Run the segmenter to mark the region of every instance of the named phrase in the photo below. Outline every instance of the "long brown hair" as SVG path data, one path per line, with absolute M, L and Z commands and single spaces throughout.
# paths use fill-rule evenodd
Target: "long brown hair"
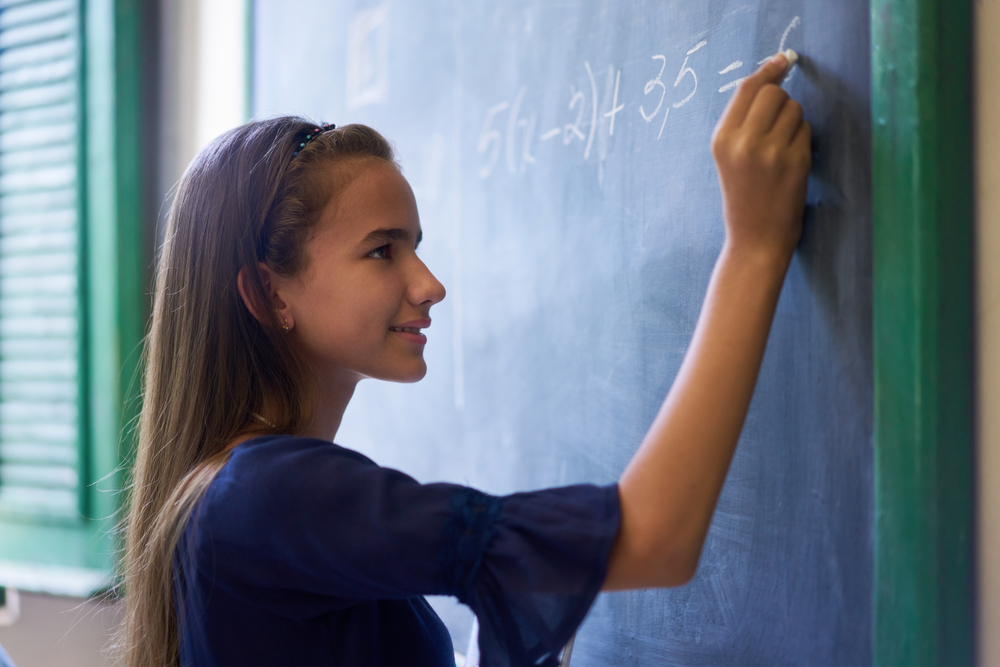
M 195 505 L 228 459 L 227 444 L 244 433 L 298 433 L 312 414 L 305 375 L 285 339 L 256 266 L 262 261 L 280 275 L 293 276 L 305 268 L 304 246 L 323 209 L 334 194 L 328 167 L 346 160 L 372 158 L 394 162 L 392 148 L 378 132 L 358 124 L 324 132 L 300 148 L 316 125 L 299 117 L 282 117 L 245 124 L 219 137 L 196 157 L 184 174 L 171 209 L 156 272 L 151 324 L 144 353 L 143 405 L 138 427 L 138 444 L 127 506 L 124 558 L 124 620 L 114 648 L 128 667 L 179 664 L 178 630 L 173 591 L 173 554 Z M 237 289 L 237 277 L 242 269 L 247 296 L 260 320 L 249 311 Z M 251 415 L 266 411 L 274 427 L 263 426 Z

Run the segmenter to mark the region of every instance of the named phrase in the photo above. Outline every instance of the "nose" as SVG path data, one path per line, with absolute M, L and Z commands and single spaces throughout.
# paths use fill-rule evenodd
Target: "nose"
M 427 267 L 419 257 L 414 256 L 415 264 L 414 274 L 409 284 L 408 293 L 408 299 L 414 305 L 433 305 L 445 299 L 446 291 L 444 287 Z

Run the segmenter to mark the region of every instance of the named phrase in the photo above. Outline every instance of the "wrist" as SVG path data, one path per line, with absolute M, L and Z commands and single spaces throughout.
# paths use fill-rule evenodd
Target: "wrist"
M 781 248 L 768 246 L 758 246 L 742 243 L 735 243 L 727 238 L 720 253 L 719 262 L 727 264 L 737 265 L 753 272 L 775 277 L 782 282 L 790 263 L 794 248 L 785 250 Z
M 718 278 L 729 284 L 752 301 L 751 293 L 765 294 L 776 299 L 781 290 L 791 258 L 791 253 L 774 248 L 733 244 L 727 241 L 724 245 L 716 264 L 715 271 Z

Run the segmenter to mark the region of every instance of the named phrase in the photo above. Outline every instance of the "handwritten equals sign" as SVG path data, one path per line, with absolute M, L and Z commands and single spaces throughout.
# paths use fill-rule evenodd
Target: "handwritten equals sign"
M 738 86 L 749 77 L 745 76 L 744 77 L 738 78 L 726 84 L 719 88 L 720 93 L 725 92 Z M 745 64 L 738 59 L 718 72 L 720 75 L 728 73 L 740 68 Z

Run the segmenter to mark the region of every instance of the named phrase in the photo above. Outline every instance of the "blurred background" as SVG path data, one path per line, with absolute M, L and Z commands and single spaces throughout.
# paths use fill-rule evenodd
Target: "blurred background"
M 17 665 L 108 665 L 103 650 L 120 616 L 107 593 L 113 570 L 119 490 L 125 482 L 129 441 L 127 429 L 136 412 L 137 362 L 149 305 L 147 296 L 158 224 L 166 218 L 172 189 L 194 155 L 216 135 L 249 119 L 247 40 L 250 3 L 245 0 L 3 0 L 0 4 L 0 584 L 7 586 L 0 600 L 0 641 Z

